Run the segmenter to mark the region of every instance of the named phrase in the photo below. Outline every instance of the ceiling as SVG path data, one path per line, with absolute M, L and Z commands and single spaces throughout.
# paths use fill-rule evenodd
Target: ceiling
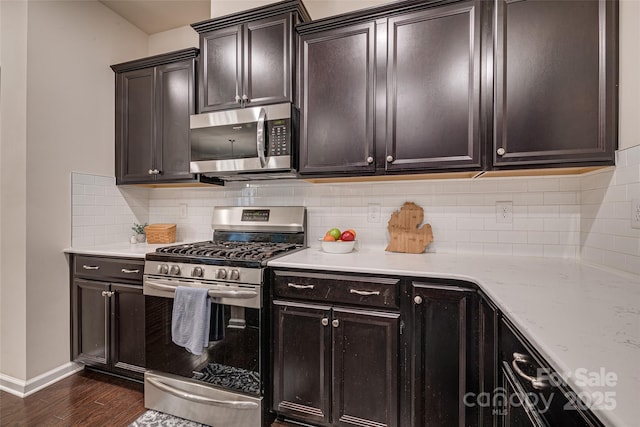
M 201 21 L 206 20 L 210 18 L 210 0 L 98 0 L 103 4 L 143 31 L 148 34 L 152 34 L 192 24 Z

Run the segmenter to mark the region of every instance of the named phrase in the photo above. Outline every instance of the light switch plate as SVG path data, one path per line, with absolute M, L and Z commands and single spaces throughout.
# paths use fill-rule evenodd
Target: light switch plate
M 633 199 L 632 201 L 631 212 L 631 227 L 636 229 L 640 229 L 640 199 Z
M 378 204 L 368 204 L 367 213 L 367 222 L 370 223 L 379 223 L 381 219 L 380 217 L 381 215 L 381 206 Z
M 511 224 L 513 221 L 513 206 L 511 201 L 497 201 L 496 204 L 496 223 L 507 224 Z

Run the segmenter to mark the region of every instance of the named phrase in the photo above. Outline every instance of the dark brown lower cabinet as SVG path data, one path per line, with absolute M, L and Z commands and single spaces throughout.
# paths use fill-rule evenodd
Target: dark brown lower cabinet
M 530 426 L 541 427 L 553 426 L 572 427 L 594 427 L 603 425 L 595 416 L 587 404 L 582 402 L 579 394 L 574 391 L 566 384 L 561 375 L 554 370 L 506 319 L 502 318 L 498 325 L 499 331 L 499 366 L 501 389 L 497 389 L 493 399 L 498 405 L 497 413 L 500 419 L 499 425 L 505 427 L 526 427 Z
M 111 283 L 75 278 L 72 287 L 72 323 L 73 334 L 72 345 L 72 359 L 91 367 L 105 371 L 137 379 L 142 379 L 145 365 L 144 340 L 144 298 L 141 286 L 135 285 Z
M 300 421 L 323 426 L 398 426 L 398 343 L 400 316 L 399 312 L 387 312 L 295 302 L 274 301 L 274 367 L 273 408 L 279 415 Z
M 459 426 L 477 425 L 477 406 L 465 403 L 468 399 L 467 393 L 474 395 L 477 391 L 477 375 L 478 371 L 476 345 L 477 334 L 474 328 L 475 308 L 474 301 L 477 293 L 471 289 L 447 284 L 412 282 L 410 293 L 412 304 L 410 324 L 411 332 L 407 337 L 410 341 L 409 376 L 411 383 L 411 425 L 416 427 Z

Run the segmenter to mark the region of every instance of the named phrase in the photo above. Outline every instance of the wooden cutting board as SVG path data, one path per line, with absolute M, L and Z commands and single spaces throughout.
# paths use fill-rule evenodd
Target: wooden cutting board
M 390 252 L 413 253 L 423 253 L 428 245 L 433 241 L 433 235 L 431 227 L 429 224 L 420 225 L 424 219 L 424 215 L 423 208 L 412 202 L 405 202 L 400 210 L 396 211 L 392 214 L 388 224 L 388 229 L 390 237 L 390 241 L 385 250 Z

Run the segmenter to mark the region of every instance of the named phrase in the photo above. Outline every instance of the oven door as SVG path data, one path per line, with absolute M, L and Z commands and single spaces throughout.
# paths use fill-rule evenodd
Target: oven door
M 262 308 L 261 286 L 232 284 L 144 275 L 143 290 L 145 297 L 145 342 L 146 352 L 145 403 L 146 407 L 207 424 L 217 420 L 213 425 L 256 425 L 253 420 L 261 420 L 263 387 L 262 378 L 264 357 L 261 353 L 265 318 Z M 188 286 L 208 289 L 212 306 L 210 343 L 201 355 L 196 355 L 173 343 L 171 334 L 174 294 L 176 286 Z M 242 420 L 241 424 L 226 424 L 230 419 Z

